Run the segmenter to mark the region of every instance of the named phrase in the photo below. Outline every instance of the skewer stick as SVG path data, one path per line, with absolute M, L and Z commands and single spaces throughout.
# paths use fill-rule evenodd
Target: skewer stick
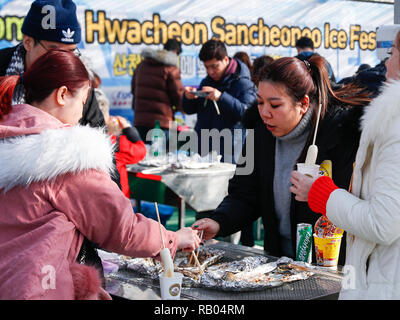
M 314 133 L 313 141 L 313 145 L 315 145 L 316 140 L 316 136 L 318 128 L 320 117 L 321 110 L 322 106 L 322 104 L 319 104 L 318 114 L 317 119 L 316 125 Z
M 200 235 L 200 243 L 202 241 L 202 237 L 203 237 L 204 230 L 201 230 Z M 195 250 L 197 250 L 197 254 L 196 256 L 198 259 L 199 253 L 200 250 L 198 249 L 201 247 L 199 247 Z
M 191 265 L 194 254 L 194 251 L 192 251 L 189 262 L 188 261 L 188 266 L 190 266 Z
M 218 106 L 215 100 L 213 100 L 214 105 L 216 109 L 218 115 L 220 115 L 219 107 Z
M 163 235 L 162 231 L 160 218 L 158 208 L 157 202 L 155 202 L 155 206 L 158 220 L 159 224 L 160 231 L 162 243 L 162 248 L 164 249 L 165 247 Z
M 195 261 L 199 269 L 201 276 L 203 273 L 203 271 L 198 259 L 196 255 L 195 253 L 194 255 L 194 251 L 192 251 Z

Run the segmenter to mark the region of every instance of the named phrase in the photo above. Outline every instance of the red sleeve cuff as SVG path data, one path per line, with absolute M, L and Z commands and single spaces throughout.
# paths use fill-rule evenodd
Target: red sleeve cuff
M 308 204 L 312 211 L 326 215 L 326 205 L 330 195 L 334 190 L 339 189 L 334 183 L 332 179 L 326 176 L 322 176 L 315 181 L 312 185 L 308 195 Z

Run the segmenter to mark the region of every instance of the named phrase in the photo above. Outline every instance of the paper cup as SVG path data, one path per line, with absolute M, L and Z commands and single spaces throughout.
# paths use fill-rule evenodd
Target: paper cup
M 316 164 L 312 165 L 312 164 L 301 163 L 297 163 L 297 170 L 301 173 L 316 179 L 317 178 L 320 176 L 320 166 Z
M 182 283 L 183 274 L 176 272 L 175 271 L 172 277 L 168 277 L 166 276 L 162 273 L 159 277 L 160 281 L 160 285 L 161 299 L 164 300 L 180 300 L 180 298 Z
M 314 234 L 314 241 L 316 256 L 316 261 L 318 266 L 324 267 L 335 270 L 337 267 L 341 243 L 342 235 L 331 237 L 322 238 Z

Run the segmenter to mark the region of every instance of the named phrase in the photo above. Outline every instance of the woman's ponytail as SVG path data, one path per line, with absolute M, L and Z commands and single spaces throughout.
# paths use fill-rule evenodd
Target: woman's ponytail
M 348 84 L 335 91 L 332 89 L 327 68 L 325 59 L 317 55 L 313 55 L 309 60 L 312 77 L 317 89 L 317 95 L 318 103 L 322 103 L 322 110 L 326 110 L 329 102 L 335 100 L 345 105 L 354 106 L 361 106 L 365 105 L 371 101 L 371 94 L 367 92 L 361 87 L 355 84 Z M 323 117 L 323 113 L 321 111 L 321 117 Z
M 328 107 L 330 87 L 330 83 L 329 76 L 325 61 L 323 57 L 316 55 L 314 55 L 309 58 L 308 62 L 310 66 L 310 73 L 316 88 L 315 98 L 317 111 L 320 104 L 322 105 L 321 112 L 321 118 L 323 118 L 325 114 Z
M 10 76 L 6 76 L 0 77 L 0 120 L 11 111 L 11 109 L 13 94 L 14 89 L 18 83 L 20 78 L 21 77 L 17 75 L 14 75 Z

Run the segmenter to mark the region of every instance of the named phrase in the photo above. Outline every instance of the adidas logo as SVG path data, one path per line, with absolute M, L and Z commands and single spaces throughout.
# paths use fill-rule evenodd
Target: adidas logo
M 64 38 L 61 38 L 61 41 L 66 42 L 72 42 L 74 41 L 73 36 L 75 32 L 76 31 L 71 31 L 69 27 L 67 30 L 68 31 L 62 30 L 62 32 L 64 36 Z

